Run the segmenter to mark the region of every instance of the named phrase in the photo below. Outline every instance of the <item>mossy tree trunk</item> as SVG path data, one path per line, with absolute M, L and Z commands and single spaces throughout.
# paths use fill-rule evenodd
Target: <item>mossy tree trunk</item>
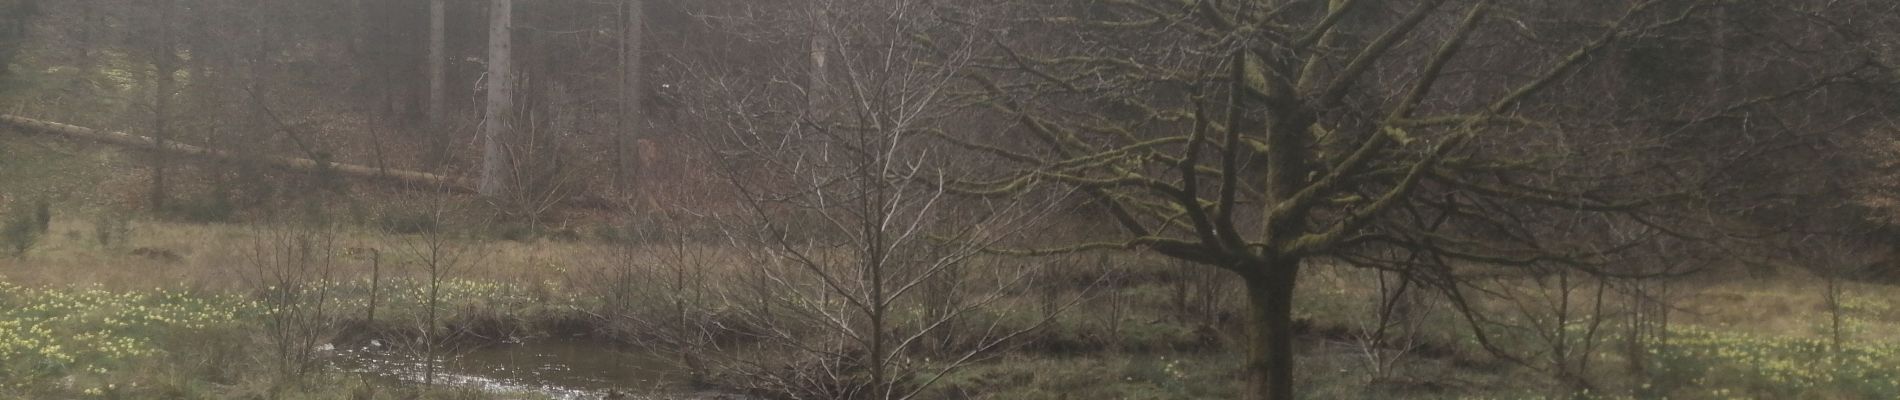
M 1248 384 L 1244 399 L 1257 400 L 1294 399 L 1295 348 L 1293 344 L 1295 333 L 1292 315 L 1292 304 L 1301 260 L 1294 258 L 1282 258 L 1249 269 L 1257 272 L 1243 274 L 1248 300 L 1248 341 L 1245 373 Z

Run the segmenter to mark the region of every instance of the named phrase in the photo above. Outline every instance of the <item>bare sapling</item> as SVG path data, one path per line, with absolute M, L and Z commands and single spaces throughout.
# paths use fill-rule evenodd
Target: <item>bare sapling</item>
M 317 218 L 294 218 L 290 221 L 278 220 L 257 226 L 250 247 L 245 253 L 247 264 L 238 271 L 248 284 L 253 294 L 265 308 L 260 327 L 271 364 L 278 377 L 278 390 L 299 386 L 320 367 L 321 347 L 335 335 L 337 314 L 335 300 L 338 247 L 336 226 Z
M 446 330 L 442 323 L 449 316 L 445 306 L 444 285 L 462 276 L 478 257 L 471 256 L 473 245 L 466 238 L 458 237 L 447 222 L 461 215 L 444 192 L 425 200 L 431 227 L 411 234 L 391 234 L 395 249 L 412 268 L 412 275 L 417 279 L 421 312 L 414 324 L 414 339 L 407 349 L 415 353 L 420 362 L 421 382 L 426 386 L 435 386 L 440 365 L 452 350 L 451 343 L 457 334 Z

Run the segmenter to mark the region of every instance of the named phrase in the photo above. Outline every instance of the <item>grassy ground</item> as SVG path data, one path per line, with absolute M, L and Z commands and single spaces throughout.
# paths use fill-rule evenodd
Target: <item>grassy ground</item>
M 86 235 L 91 218 L 65 216 L 54 219 L 53 234 L 23 257 L 0 259 L 7 311 L 0 316 L 0 345 L 9 379 L 3 387 L 16 393 L 51 393 L 149 398 L 192 392 L 209 399 L 269 390 L 263 378 L 214 368 L 248 356 L 221 353 L 220 341 L 250 341 L 245 315 L 256 314 L 239 278 L 254 227 L 136 220 L 128 243 L 105 247 Z M 1151 399 L 1231 398 L 1237 389 L 1233 289 L 1217 284 L 1194 285 L 1170 265 L 1156 263 L 1074 271 L 1083 277 L 1106 273 L 1124 276 L 1119 283 L 1095 287 L 1092 299 L 1063 314 L 1012 351 L 956 371 L 938 384 L 943 396 L 1002 399 L 1128 398 Z M 1791 273 L 1777 278 L 1704 281 L 1678 295 L 1670 345 L 1651 349 L 1651 379 L 1639 393 L 1674 398 L 1880 398 L 1900 394 L 1899 342 L 1891 339 L 1900 328 L 1900 314 L 1881 300 L 1900 294 L 1886 285 L 1848 284 L 1845 306 L 1847 343 L 1842 352 L 1830 351 L 1820 281 Z M 1364 351 L 1349 333 L 1364 321 L 1371 292 L 1350 282 L 1363 279 L 1355 270 L 1316 268 L 1308 277 L 1299 301 L 1310 332 L 1301 342 L 1299 382 L 1310 398 L 1530 398 L 1550 395 L 1546 377 L 1528 369 L 1492 361 L 1475 347 L 1459 344 L 1446 351 L 1411 354 L 1392 365 L 1397 370 L 1374 385 Z M 485 259 L 445 286 L 454 317 L 502 325 L 525 336 L 544 335 L 562 319 L 582 319 L 592 306 L 588 261 L 608 251 L 591 242 L 539 241 L 481 241 Z M 382 321 L 414 321 L 422 306 L 413 263 L 394 255 L 383 259 L 380 305 Z M 359 319 L 366 309 L 369 260 L 355 256 L 341 264 L 336 304 L 342 319 Z M 1466 331 L 1447 314 L 1427 328 L 1428 340 L 1456 342 Z M 1599 357 L 1599 382 L 1612 381 L 1623 355 L 1606 345 Z M 1220 299 L 1205 310 L 1183 309 L 1180 299 L 1205 291 Z M 379 234 L 360 232 L 343 235 L 366 243 L 381 240 Z M 356 392 L 374 390 L 342 376 L 331 376 Z
M 48 232 L 24 255 L 0 258 L 0 398 L 487 398 L 495 395 L 450 390 L 425 393 L 334 372 L 322 372 L 291 388 L 267 372 L 257 322 L 271 311 L 259 303 L 254 266 L 265 231 L 247 224 L 188 222 L 123 212 L 139 179 L 128 155 L 53 140 L 0 140 L 0 212 L 9 213 L 29 199 L 49 198 L 56 204 Z M 1416 329 L 1419 346 L 1400 353 L 1360 345 L 1378 293 L 1367 272 L 1316 265 L 1303 276 L 1297 315 L 1308 333 L 1299 341 L 1299 386 L 1307 398 L 1806 398 L 1817 399 L 1900 398 L 1900 311 L 1885 301 L 1900 294 L 1894 287 L 1856 283 L 1845 286 L 1843 347 L 1833 349 L 1821 282 L 1797 271 L 1766 278 L 1707 276 L 1674 284 L 1672 322 L 1666 344 L 1646 347 L 1642 379 L 1628 373 L 1628 355 L 1613 344 L 1623 322 L 1611 319 L 1589 365 L 1576 374 L 1594 383 L 1589 394 L 1561 384 L 1538 366 L 1537 340 L 1527 335 L 1502 335 L 1500 345 L 1530 356 L 1523 365 L 1498 361 L 1471 340 L 1468 326 L 1433 297 L 1426 297 Z M 930 397 L 996 399 L 1232 399 L 1238 391 L 1238 289 L 1229 278 L 1145 256 L 1101 255 L 1072 261 L 1040 278 L 1038 289 L 998 300 L 1012 312 L 987 318 L 1033 321 L 1045 312 L 1050 295 L 1079 295 L 1087 299 L 997 356 L 961 368 L 938 381 Z M 606 268 L 627 263 L 658 266 L 680 251 L 662 246 L 609 246 L 587 234 L 505 241 L 497 232 L 472 232 L 464 243 L 467 262 L 446 283 L 445 319 L 483 337 L 629 334 L 597 319 L 609 291 Z M 422 315 L 421 263 L 413 235 L 391 235 L 376 228 L 392 208 L 351 211 L 369 216 L 338 230 L 331 317 L 344 327 L 324 340 L 403 331 Z M 713 287 L 736 292 L 731 272 L 745 265 L 736 250 L 707 243 L 690 245 Z M 378 276 L 378 324 L 368 324 L 370 276 Z M 1523 311 L 1493 301 L 1482 305 L 1503 315 Z M 603 224 L 574 227 L 570 232 L 609 231 Z

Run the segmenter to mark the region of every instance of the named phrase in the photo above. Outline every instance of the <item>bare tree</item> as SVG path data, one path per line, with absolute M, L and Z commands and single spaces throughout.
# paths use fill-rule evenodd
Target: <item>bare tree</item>
M 416 335 L 409 348 L 422 362 L 422 384 L 435 385 L 437 370 L 450 351 L 448 344 L 456 336 L 456 332 L 448 332 L 443 324 L 447 307 L 443 301 L 443 285 L 463 275 L 481 256 L 475 253 L 475 246 L 464 237 L 457 237 L 455 229 L 466 229 L 466 224 L 453 224 L 467 211 L 456 206 L 449 191 L 439 188 L 421 201 L 428 213 L 421 230 L 410 233 L 389 232 L 390 242 L 398 255 L 415 268 L 422 292 L 422 320 L 414 320 Z
M 1399 368 L 1414 351 L 1426 345 L 1425 324 L 1432 315 L 1425 289 L 1407 271 L 1390 271 L 1372 268 L 1354 268 L 1340 272 L 1346 275 L 1343 279 L 1360 282 L 1371 281 L 1373 285 L 1363 316 L 1355 321 L 1354 339 L 1364 361 L 1372 384 L 1387 383 L 1399 376 Z M 1361 272 L 1372 277 L 1367 278 L 1353 272 Z
M 563 142 L 563 137 L 571 136 L 577 128 L 578 108 L 571 95 L 561 84 L 543 81 L 547 87 L 532 95 L 524 94 L 515 103 L 519 110 L 511 120 L 516 121 L 514 133 L 505 140 L 504 148 L 507 171 L 505 179 L 508 190 L 498 197 L 514 221 L 527 224 L 529 230 L 539 232 L 542 227 L 543 217 L 584 189 L 569 164 L 571 152 Z
M 737 294 L 721 291 L 718 282 L 737 279 L 734 266 L 743 261 L 729 257 L 728 243 L 702 243 L 680 235 L 630 224 L 612 238 L 611 246 L 581 262 L 596 266 L 577 287 L 590 289 L 603 298 L 597 314 L 619 336 L 666 355 L 684 369 L 694 383 L 703 382 L 712 371 L 706 356 L 721 351 L 719 340 L 745 328 L 724 325 L 724 321 L 735 305 Z M 639 210 L 629 210 L 627 214 L 638 215 Z
M 471 244 L 451 231 L 448 222 L 461 211 L 454 207 L 446 191 L 438 188 L 437 193 L 425 199 L 427 210 L 427 228 L 413 234 L 391 233 L 398 253 L 414 265 L 421 280 L 422 319 L 416 322 L 416 339 L 413 349 L 422 361 L 422 377 L 425 385 L 433 385 L 436 380 L 438 366 L 448 353 L 446 345 L 456 335 L 445 330 L 442 323 L 445 318 L 442 289 L 445 284 L 463 274 L 478 257 L 471 254 Z
M 245 254 L 249 265 L 235 272 L 247 282 L 262 304 L 268 307 L 260 322 L 271 365 L 279 380 L 274 390 L 290 389 L 303 384 L 306 377 L 321 367 L 318 347 L 334 335 L 336 314 L 333 294 L 338 251 L 335 227 L 317 218 L 303 217 L 287 219 L 258 227 L 251 246 Z
M 703 120 L 718 121 L 721 135 L 705 138 L 709 144 L 734 150 L 718 166 L 744 202 L 747 213 L 727 224 L 743 247 L 758 247 L 752 262 L 775 296 L 745 310 L 748 325 L 758 326 L 759 355 L 721 362 L 761 389 L 803 398 L 902 399 L 917 397 L 946 373 L 982 357 L 1034 326 L 1010 326 L 994 319 L 978 322 L 969 317 L 992 309 L 1005 294 L 1026 284 L 1036 264 L 982 257 L 983 251 L 1015 236 L 1053 204 L 1024 194 L 971 202 L 953 197 L 943 177 L 961 162 L 936 149 L 927 133 L 958 122 L 948 115 L 948 90 L 967 59 L 953 56 L 945 63 L 917 63 L 929 49 L 906 41 L 910 36 L 944 28 L 939 21 L 911 16 L 933 12 L 924 1 L 895 1 L 873 5 L 821 2 L 820 10 L 807 14 L 822 22 L 796 21 L 798 25 L 824 27 L 811 35 L 833 44 L 823 78 L 834 84 L 809 86 L 810 70 L 794 69 L 766 80 L 765 92 L 753 93 L 742 77 L 708 75 L 706 85 L 714 89 L 698 112 Z M 937 42 L 967 56 L 977 40 L 972 36 Z M 926 362 L 918 354 L 938 354 Z M 816 108 L 809 100 L 828 99 Z
M 1828 341 L 1830 351 L 1840 354 L 1853 338 L 1853 307 L 1846 301 L 1853 296 L 1849 283 L 1865 278 L 1870 265 L 1877 265 L 1873 258 L 1877 253 L 1865 250 L 1871 247 L 1866 238 L 1873 235 L 1857 236 L 1851 237 L 1836 237 L 1832 238 L 1812 237 L 1793 247 L 1796 253 L 1786 258 L 1793 266 L 1770 261 L 1768 267 L 1790 270 L 1805 270 L 1821 281 L 1819 289 L 1822 306 L 1827 315 L 1819 330 Z
M 1589 374 L 1592 362 L 1598 358 L 1598 348 L 1605 344 L 1604 324 L 1614 319 L 1610 306 L 1609 281 L 1566 269 L 1536 272 L 1529 276 L 1498 277 L 1489 288 L 1509 292 L 1501 297 L 1510 303 L 1509 312 L 1516 317 L 1517 324 L 1498 324 L 1512 332 L 1520 332 L 1532 346 L 1524 365 L 1544 373 L 1560 384 L 1551 387 L 1552 395 L 1563 395 L 1593 388 Z
M 999 171 L 957 180 L 951 187 L 974 197 L 1058 187 L 1079 189 L 1123 232 L 1042 252 L 1138 247 L 1231 273 L 1248 288 L 1247 399 L 1294 399 L 1293 296 L 1302 267 L 1320 260 L 1350 260 L 1357 265 L 1410 271 L 1438 290 L 1459 291 L 1469 266 L 1565 268 L 1593 274 L 1637 242 L 1686 231 L 1664 227 L 1636 240 L 1607 234 L 1626 226 L 1693 226 L 1690 198 L 1724 192 L 1727 156 L 1687 157 L 1671 132 L 1717 132 L 1718 121 L 1772 109 L 1793 94 L 1819 93 L 1876 74 L 1849 56 L 1828 60 L 1829 67 L 1789 72 L 1773 84 L 1651 93 L 1635 73 L 1660 64 L 1669 73 L 1700 74 L 1688 51 L 1721 46 L 1702 40 L 1723 1 L 1664 0 L 1582 4 L 1477 0 L 1274 2 L 1139 1 L 973 2 L 955 17 L 996 44 L 974 63 L 959 100 L 992 124 L 939 136 L 1000 166 Z M 1680 50 L 1644 53 L 1662 35 Z M 1630 53 L 1680 61 L 1640 65 Z M 1722 53 L 1731 65 L 1763 54 Z M 1616 101 L 1628 97 L 1652 100 L 1638 107 Z M 1763 6 L 1762 13 L 1791 16 L 1788 10 Z M 1467 299 L 1453 292 L 1447 301 L 1463 304 Z

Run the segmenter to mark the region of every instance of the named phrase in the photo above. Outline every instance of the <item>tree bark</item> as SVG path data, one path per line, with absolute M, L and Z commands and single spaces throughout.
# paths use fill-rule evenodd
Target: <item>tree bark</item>
M 178 68 L 173 30 L 171 28 L 174 4 L 174 0 L 166 0 L 159 3 L 160 10 L 158 15 L 159 33 L 159 43 L 153 54 L 154 75 L 156 79 L 153 102 L 153 141 L 156 147 L 163 148 L 170 136 L 168 115 L 172 96 L 175 91 L 175 75 Z M 149 204 L 153 211 L 163 210 L 168 196 L 166 181 L 168 162 L 163 151 L 152 154 L 151 165 L 152 174 L 149 191 Z
M 827 67 L 831 52 L 829 12 L 823 8 L 825 4 L 821 2 L 812 12 L 812 32 L 808 43 L 809 63 L 807 74 L 807 105 L 813 114 L 819 112 L 826 105 Z
M 445 78 L 446 44 L 445 34 L 446 24 L 446 0 L 430 0 L 430 23 L 428 59 L 427 64 L 429 76 L 429 88 L 427 112 L 427 119 L 432 124 L 439 124 L 443 122 L 445 116 L 446 86 Z
M 635 159 L 639 153 L 630 151 L 630 147 L 636 142 L 645 123 L 643 112 L 644 83 L 643 79 L 644 21 L 644 0 L 628 0 L 625 5 L 626 9 L 621 58 L 622 62 L 622 94 L 623 108 L 621 116 L 622 128 L 615 138 L 615 184 L 619 194 L 624 195 L 637 184 L 635 166 L 640 165 L 640 161 Z
M 503 136 L 509 129 L 509 115 L 513 110 L 512 39 L 512 0 L 492 0 L 490 15 L 490 35 L 488 49 L 487 99 L 484 126 L 484 152 L 478 190 L 481 195 L 489 197 L 499 197 L 507 191 L 507 164 L 504 153 Z
M 1293 327 L 1291 313 L 1294 292 L 1300 261 L 1296 258 L 1278 258 L 1264 265 L 1252 266 L 1243 274 L 1249 302 L 1248 312 L 1249 340 L 1245 371 L 1247 386 L 1242 398 L 1250 400 L 1294 400 L 1293 357 Z

